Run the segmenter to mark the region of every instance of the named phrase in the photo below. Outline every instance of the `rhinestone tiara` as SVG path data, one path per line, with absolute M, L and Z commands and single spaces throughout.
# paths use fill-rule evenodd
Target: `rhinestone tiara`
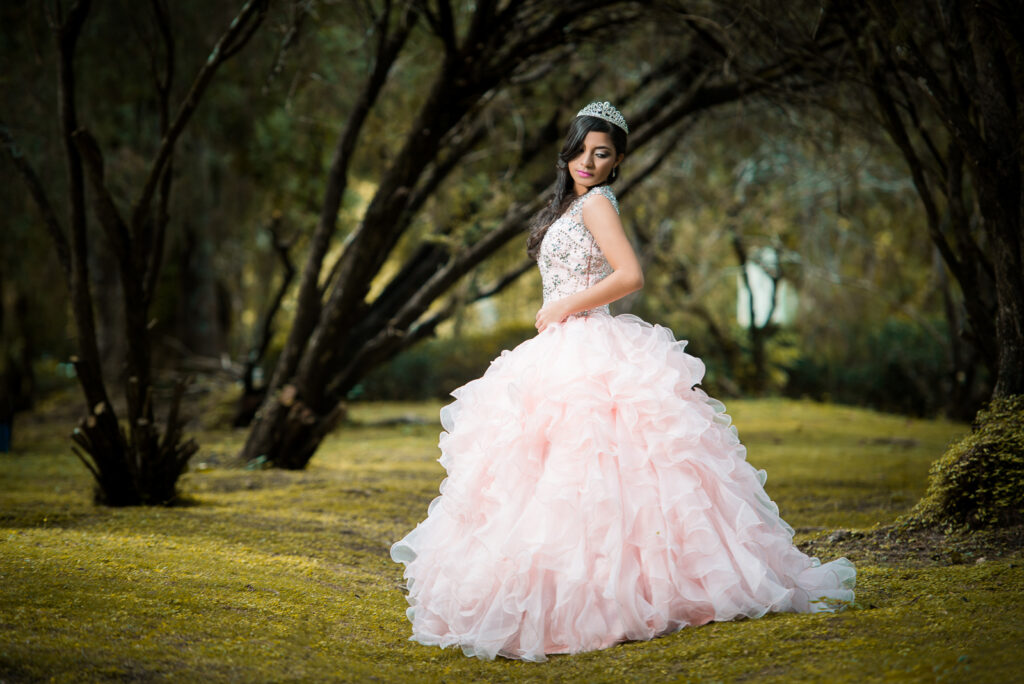
M 590 116 L 603 119 L 617 126 L 628 134 L 629 130 L 622 114 L 612 105 L 608 102 L 598 102 L 596 101 L 589 104 L 578 112 L 577 117 L 582 116 Z

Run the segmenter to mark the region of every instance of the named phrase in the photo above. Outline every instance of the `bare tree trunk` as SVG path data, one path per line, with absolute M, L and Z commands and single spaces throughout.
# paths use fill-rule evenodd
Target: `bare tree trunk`
M 291 240 L 285 240 L 280 233 L 280 215 L 274 215 L 268 229 L 271 235 L 275 251 L 282 262 L 284 273 L 270 304 L 263 317 L 255 343 L 247 355 L 242 376 L 243 391 L 232 423 L 234 427 L 245 427 L 251 424 L 256 412 L 265 399 L 267 392 L 267 386 L 265 382 L 258 388 L 255 383 L 255 371 L 265 356 L 273 335 L 274 321 L 295 274 L 295 268 L 290 257 Z
M 949 383 L 951 391 L 945 404 L 944 411 L 949 417 L 968 422 L 981 407 L 975 388 L 979 362 L 977 347 L 963 339 L 964 327 L 959 304 L 954 298 L 945 266 L 938 257 L 936 280 L 942 296 L 943 306 L 949 332 Z
M 998 294 L 996 329 L 998 344 L 998 374 L 992 397 L 1007 397 L 1024 393 L 1024 268 L 1024 259 L 1021 254 L 1021 228 L 1024 224 L 1019 215 L 1014 220 L 1005 213 L 1006 206 L 986 210 L 986 220 L 996 224 L 988 230 L 996 251 L 994 262 L 996 290 Z M 981 191 L 982 203 L 988 192 Z
M 966 27 L 977 75 L 976 109 L 979 122 L 977 134 L 970 129 L 954 131 L 964 138 L 965 154 L 971 163 L 986 233 L 990 241 L 997 299 L 996 334 L 998 342 L 998 372 L 993 397 L 1006 397 L 1024 393 L 1024 151 L 1019 143 L 1024 124 L 1024 66 L 1021 62 L 1024 51 L 1024 36 L 1020 28 L 1024 21 L 1024 8 L 1013 0 L 1004 0 L 988 6 L 980 3 L 965 3 Z M 1016 140 L 1018 144 L 1007 144 L 1007 140 Z
M 781 276 L 777 267 L 773 274 L 764 269 L 771 279 L 772 283 L 769 307 L 763 323 L 758 323 L 755 302 L 755 295 L 749 275 L 748 268 L 751 262 L 743 239 L 735 225 L 731 231 L 731 243 L 739 264 L 741 276 L 747 296 L 749 320 L 747 330 L 753 374 L 746 381 L 746 387 L 756 395 L 762 395 L 768 388 L 768 366 L 766 345 L 777 330 L 772 320 L 777 305 Z M 738 206 L 728 213 L 734 216 L 740 211 Z M 778 254 L 776 258 L 778 266 Z

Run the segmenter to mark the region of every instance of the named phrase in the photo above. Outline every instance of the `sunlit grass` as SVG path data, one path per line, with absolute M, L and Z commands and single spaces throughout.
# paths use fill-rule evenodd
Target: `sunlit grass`
M 182 485 L 192 505 L 173 508 L 103 509 L 91 505 L 89 476 L 66 449 L 64 425 L 38 420 L 18 430 L 18 452 L 0 458 L 0 680 L 353 681 L 644 681 L 900 680 L 1009 681 L 1017 665 L 1016 649 L 1024 639 L 1021 557 L 950 567 L 860 566 L 857 606 L 840 615 L 784 615 L 690 629 L 664 638 L 536 664 L 505 661 L 483 662 L 409 642 L 400 567 L 388 559 L 387 548 L 423 517 L 444 473 L 436 460 L 437 404 L 354 405 L 350 423 L 331 436 L 305 472 L 255 471 L 217 466 L 237 451 L 245 434 L 221 431 L 198 435 L 203 446 L 194 463 L 207 465 L 186 475 Z M 920 421 L 840 407 L 785 401 L 734 401 L 728 405 L 755 466 L 769 470 L 768 490 L 801 539 L 838 527 L 863 528 L 890 521 L 910 508 L 923 491 L 928 466 L 966 427 L 939 421 Z M 406 423 L 385 424 L 404 415 Z
M 780 506 L 783 517 L 796 528 L 859 528 L 892 521 L 911 507 L 925 491 L 929 466 L 951 442 L 966 431 L 966 426 L 939 420 L 931 421 L 877 413 L 848 407 L 782 400 L 731 401 L 728 408 L 748 450 L 748 462 L 768 472 L 767 491 Z

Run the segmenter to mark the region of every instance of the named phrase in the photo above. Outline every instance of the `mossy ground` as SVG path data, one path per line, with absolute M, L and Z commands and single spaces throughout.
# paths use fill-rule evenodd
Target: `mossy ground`
M 1019 545 L 976 551 L 987 556 L 980 564 L 970 550 L 907 562 L 855 544 L 843 549 L 859 567 L 857 605 L 838 615 L 783 615 L 686 629 L 664 638 L 534 664 L 501 660 L 485 662 L 409 642 L 400 566 L 388 560 L 388 547 L 422 518 L 443 474 L 436 460 L 437 404 L 354 406 L 353 423 L 335 432 L 305 472 L 255 471 L 224 467 L 244 434 L 206 431 L 198 435 L 203 447 L 182 484 L 190 504 L 172 508 L 104 509 L 91 504 L 89 476 L 66 448 L 67 417 L 48 412 L 18 422 L 18 453 L 0 456 L 0 681 L 113 681 L 579 681 L 583 682 L 658 681 L 1014 681 L 1020 674 L 1019 648 L 1024 638 L 1024 564 Z M 856 409 L 786 401 L 733 401 L 729 407 L 755 466 L 769 470 L 768 490 L 804 545 L 832 550 L 826 539 L 837 528 L 861 530 L 858 540 L 907 511 L 924 492 L 928 466 L 966 426 L 882 415 Z M 375 421 L 411 413 L 429 422 L 375 427 Z

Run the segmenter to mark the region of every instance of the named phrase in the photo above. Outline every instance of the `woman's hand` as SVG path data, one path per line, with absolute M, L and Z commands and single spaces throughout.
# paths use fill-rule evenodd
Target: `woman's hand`
M 539 332 L 543 332 L 550 325 L 563 322 L 573 313 L 572 309 L 566 304 L 564 300 L 559 300 L 550 303 L 542 307 L 537 313 L 536 318 L 535 326 Z

